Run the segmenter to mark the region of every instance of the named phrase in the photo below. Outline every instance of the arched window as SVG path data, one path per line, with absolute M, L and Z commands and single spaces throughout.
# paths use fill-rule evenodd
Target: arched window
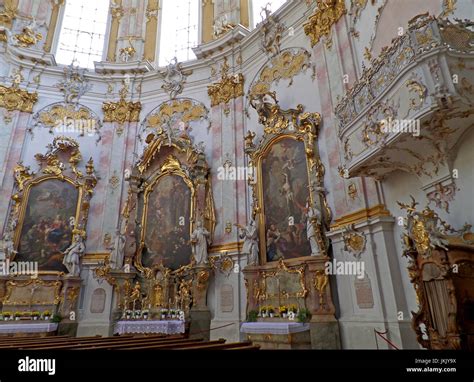
M 109 0 L 67 0 L 56 52 L 56 61 L 60 64 L 68 65 L 75 61 L 78 66 L 88 68 L 94 68 L 94 61 L 101 61 L 103 57 L 103 53 L 109 6 Z
M 262 9 L 268 4 L 270 4 L 270 9 L 273 13 L 283 5 L 287 0 L 251 0 L 251 8 L 252 6 L 251 12 L 252 18 L 251 23 L 253 28 L 255 28 L 257 24 L 261 22 L 264 16 L 264 12 L 263 14 Z
M 160 66 L 165 66 L 171 61 L 173 57 L 177 57 L 178 61 L 184 61 L 191 60 L 196 58 L 192 49 L 199 43 L 199 22 L 200 0 L 161 0 L 161 27 L 159 46 L 158 45 L 159 63 Z

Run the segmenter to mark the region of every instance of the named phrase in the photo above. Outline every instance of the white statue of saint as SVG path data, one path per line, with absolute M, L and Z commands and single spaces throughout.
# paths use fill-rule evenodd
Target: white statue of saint
M 307 220 L 306 218 L 307 233 L 307 237 L 310 243 L 311 249 L 311 256 L 315 256 L 321 253 L 321 249 L 316 236 L 315 225 L 320 223 L 321 218 L 321 214 L 319 210 L 310 204 L 309 200 L 307 200 L 306 207 L 306 212 Z
M 257 228 L 255 220 L 251 218 L 248 225 L 245 227 L 239 225 L 240 231 L 239 237 L 244 240 L 243 248 L 242 252 L 248 255 L 248 265 L 258 265 L 258 256 L 259 252 L 258 245 L 258 235 Z
M 203 225 L 201 220 L 197 220 L 196 227 L 191 236 L 191 242 L 193 251 L 193 255 L 197 265 L 203 265 L 207 263 L 208 259 L 208 242 L 210 237 L 210 233 L 207 230 Z
M 10 231 L 6 231 L 3 237 L 2 244 L 2 248 L 0 248 L 0 253 L 3 253 L 3 259 L 13 259 L 14 255 L 17 253 L 14 248 L 14 243 L 12 237 L 12 235 Z
M 127 219 L 122 219 L 120 223 L 120 228 L 116 230 L 115 234 L 115 240 L 113 246 L 109 249 L 111 249 L 111 259 L 110 264 L 113 269 L 118 269 L 122 267 L 123 260 L 124 256 L 124 251 L 126 240 L 126 229 Z
M 81 271 L 80 266 L 80 260 L 85 252 L 85 247 L 82 236 L 78 234 L 73 236 L 73 241 L 69 247 L 63 252 L 65 256 L 64 255 L 63 263 L 67 269 L 70 276 L 79 276 Z

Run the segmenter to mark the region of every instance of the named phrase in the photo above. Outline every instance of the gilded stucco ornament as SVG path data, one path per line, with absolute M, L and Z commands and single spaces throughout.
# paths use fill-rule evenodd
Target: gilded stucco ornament
M 472 226 L 466 223 L 461 230 L 456 230 L 440 218 L 437 213 L 427 206 L 421 212 L 417 211 L 416 207 L 419 203 L 415 201 L 414 197 L 410 195 L 411 203 L 408 204 L 396 201 L 400 208 L 407 211 L 407 215 L 404 226 L 405 230 L 403 238 L 406 249 L 411 250 L 415 250 L 420 255 L 425 258 L 430 257 L 433 249 L 443 249 L 447 251 L 450 240 L 452 234 L 464 236 L 469 232 Z
M 0 106 L 10 111 L 18 110 L 22 112 L 31 113 L 34 105 L 38 99 L 38 95 L 36 92 L 30 93 L 26 90 L 19 89 L 17 85 L 13 85 L 12 87 L 7 87 L 0 85 Z
M 305 34 L 311 38 L 311 46 L 315 46 L 324 36 L 325 42 L 327 48 L 330 48 L 332 44 L 331 35 L 331 28 L 346 12 L 344 0 L 316 0 L 317 8 L 315 12 L 303 26 Z
M 346 226 L 343 229 L 342 237 L 344 242 L 344 250 L 352 254 L 356 259 L 360 259 L 361 254 L 365 251 L 366 245 L 366 239 L 365 234 L 356 230 L 354 224 Z
M 224 103 L 224 111 L 226 115 L 230 113 L 229 104 L 230 100 L 240 97 L 244 95 L 243 84 L 244 86 L 244 77 L 242 73 L 234 74 L 229 74 L 230 67 L 226 58 L 224 58 L 224 62 L 221 66 L 220 73 L 221 77 L 219 81 L 208 86 L 208 94 L 211 100 L 211 106 L 213 107 Z
M 36 22 L 35 18 L 32 18 L 30 23 L 22 28 L 20 33 L 13 35 L 13 39 L 16 43 L 13 45 L 19 46 L 24 48 L 28 48 L 32 46 L 37 44 L 43 38 L 42 34 L 37 32 L 39 26 Z
M 120 100 L 117 102 L 104 102 L 102 108 L 104 112 L 104 122 L 116 122 L 121 125 L 127 122 L 139 122 L 141 108 L 142 108 L 141 104 L 138 100 L 137 102 L 127 101 L 126 100 L 128 93 L 128 87 L 125 83 L 119 93 L 120 95 Z

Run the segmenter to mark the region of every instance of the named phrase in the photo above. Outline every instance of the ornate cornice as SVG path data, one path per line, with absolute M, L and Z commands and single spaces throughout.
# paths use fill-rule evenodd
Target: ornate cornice
M 305 34 L 309 36 L 311 40 L 311 46 L 315 45 L 320 41 L 322 37 L 326 37 L 326 45 L 329 49 L 332 45 L 331 36 L 331 31 L 332 25 L 336 23 L 346 12 L 344 0 L 317 0 L 317 10 L 308 20 L 303 26 Z
M 0 106 L 10 111 L 17 110 L 23 112 L 32 113 L 33 106 L 37 102 L 38 98 L 38 93 L 35 92 L 31 93 L 25 90 L 19 89 L 17 85 L 13 85 L 12 87 L 7 87 L 0 85 Z

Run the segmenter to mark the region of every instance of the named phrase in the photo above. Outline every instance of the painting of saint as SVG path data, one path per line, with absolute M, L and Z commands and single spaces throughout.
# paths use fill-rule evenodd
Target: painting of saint
M 37 261 L 39 271 L 56 271 L 68 273 L 63 264 L 64 250 L 68 248 L 71 243 L 76 214 L 79 192 L 77 188 L 69 182 L 53 179 L 49 179 L 31 187 L 29 194 L 20 235 L 15 261 Z
M 142 253 L 142 265 L 146 267 L 151 268 L 158 265 L 162 262 L 165 267 L 175 270 L 182 266 L 190 263 L 192 254 L 190 238 L 191 190 L 185 182 L 182 177 L 175 175 L 166 175 L 158 180 L 153 189 L 148 196 L 148 203 L 146 219 L 145 247 Z
M 311 251 L 306 232 L 306 201 L 309 195 L 307 167 L 304 147 L 304 143 L 290 138 L 286 138 L 273 144 L 270 150 L 262 160 L 263 199 L 265 218 L 266 261 L 275 261 L 279 259 L 289 259 L 310 255 Z

